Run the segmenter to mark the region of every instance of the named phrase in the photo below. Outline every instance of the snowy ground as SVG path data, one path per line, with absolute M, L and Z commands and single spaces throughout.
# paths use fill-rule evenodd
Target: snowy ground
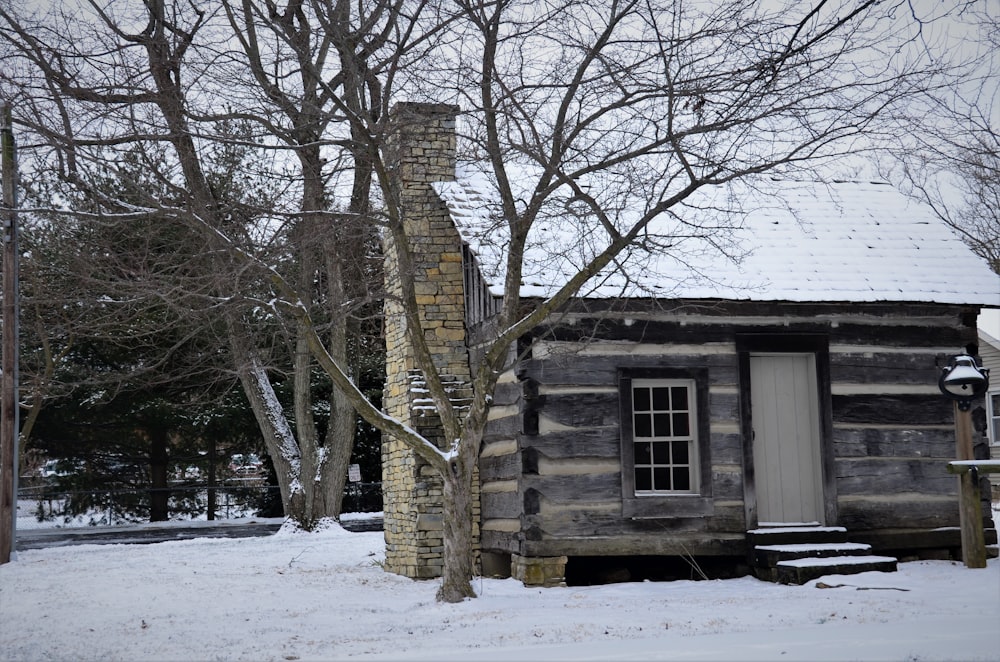
M 987 569 L 971 570 L 958 563 L 935 561 L 900 564 L 899 572 L 825 577 L 818 581 L 837 588 L 779 586 L 749 578 L 703 582 L 633 583 L 593 587 L 530 589 L 513 580 L 476 580 L 479 598 L 455 605 L 434 603 L 435 581 L 412 581 L 381 570 L 384 548 L 382 533 L 349 533 L 337 527 L 318 534 L 281 532 L 269 538 L 203 539 L 143 545 L 79 546 L 20 552 L 17 561 L 0 567 L 0 660 L 330 660 L 346 658 L 400 660 L 1000 660 L 1000 560 L 991 560 Z

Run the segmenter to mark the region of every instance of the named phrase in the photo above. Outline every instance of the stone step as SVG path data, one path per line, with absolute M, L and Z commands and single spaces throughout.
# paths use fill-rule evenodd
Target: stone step
M 773 568 L 781 561 L 803 558 L 825 558 L 847 556 L 863 556 L 871 553 L 871 546 L 867 544 L 848 542 L 841 543 L 807 543 L 768 545 L 760 545 L 753 548 L 753 564 L 760 568 Z
M 803 558 L 779 561 L 774 569 L 776 581 L 783 584 L 795 584 L 800 585 L 825 575 L 849 575 L 872 571 L 893 572 L 897 571 L 897 559 L 883 556 L 866 555 L 864 556 L 850 556 L 830 558 Z
M 822 543 L 848 543 L 846 529 L 842 527 L 831 527 L 804 525 L 791 526 L 785 525 L 783 526 L 767 526 L 747 531 L 747 543 L 750 548 L 765 545 L 805 544 Z

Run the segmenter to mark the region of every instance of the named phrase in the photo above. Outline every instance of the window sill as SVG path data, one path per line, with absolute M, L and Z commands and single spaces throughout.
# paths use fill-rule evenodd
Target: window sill
M 623 499 L 622 511 L 624 517 L 635 519 L 702 517 L 712 515 L 714 511 L 714 502 L 712 498 L 693 494 L 691 495 L 664 495 L 635 497 Z

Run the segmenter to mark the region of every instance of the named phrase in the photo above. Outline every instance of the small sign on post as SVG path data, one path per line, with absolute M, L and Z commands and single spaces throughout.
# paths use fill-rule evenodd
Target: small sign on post
M 356 483 L 361 482 L 361 472 L 359 464 L 350 464 L 348 472 L 348 478 L 350 482 Z

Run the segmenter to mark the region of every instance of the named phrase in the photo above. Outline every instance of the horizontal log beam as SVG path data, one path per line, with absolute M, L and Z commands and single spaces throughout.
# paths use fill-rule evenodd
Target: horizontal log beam
M 947 463 L 947 472 L 959 475 L 967 473 L 975 467 L 979 473 L 985 473 L 989 474 L 996 473 L 1000 473 L 1000 460 L 955 460 Z

